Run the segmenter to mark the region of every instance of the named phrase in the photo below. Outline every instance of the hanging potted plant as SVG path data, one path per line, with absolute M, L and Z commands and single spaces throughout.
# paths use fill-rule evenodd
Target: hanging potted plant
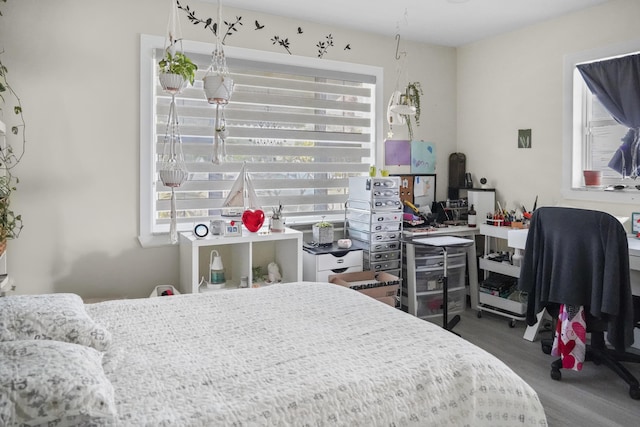
M 222 20 L 222 10 L 221 1 L 218 1 L 218 21 L 214 28 L 214 33 L 216 36 L 216 43 L 215 48 L 212 53 L 212 57 L 211 64 L 203 80 L 204 91 L 208 102 L 212 104 L 223 105 L 228 103 L 233 92 L 234 86 L 234 81 L 229 75 L 229 71 L 227 66 L 223 43 L 219 33 L 221 28 Z
M 169 93 L 179 93 L 186 87 L 187 83 L 193 84 L 198 66 L 190 60 L 184 53 L 175 51 L 175 49 L 166 48 L 165 55 L 158 63 L 159 69 L 159 78 L 162 88 Z
M 212 104 L 228 104 L 234 88 L 234 80 L 229 76 L 229 72 L 227 67 L 223 49 L 220 43 L 212 53 L 212 63 L 203 80 L 204 91 L 208 102 Z
M 400 94 L 399 105 L 412 112 L 410 113 L 403 113 L 401 109 L 400 110 L 396 109 L 396 112 L 402 115 L 406 121 L 410 140 L 413 140 L 413 133 L 412 120 L 415 121 L 415 125 L 419 126 L 420 115 L 421 111 L 420 97 L 423 93 L 420 82 L 411 82 L 406 86 L 404 94 Z
M 181 31 L 178 18 L 178 5 L 177 1 L 172 1 L 165 41 L 165 52 L 163 58 L 158 62 L 160 84 L 165 91 L 173 95 L 181 92 L 186 87 L 187 83 L 193 84 L 198 66 L 189 59 L 184 53 L 182 49 L 182 42 Z M 177 48 L 180 43 L 180 49 Z

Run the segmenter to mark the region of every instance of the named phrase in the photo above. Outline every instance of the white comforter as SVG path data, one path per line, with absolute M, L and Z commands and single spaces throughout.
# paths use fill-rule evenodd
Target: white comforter
M 451 333 L 349 289 L 336 285 L 303 282 L 273 285 L 267 288 L 230 290 L 203 294 L 105 302 L 86 306 L 90 315 L 113 333 L 113 345 L 107 354 L 105 369 L 114 387 L 119 421 L 124 426 L 251 426 L 255 425 L 332 426 L 546 426 L 545 413 L 534 390 L 498 359 Z

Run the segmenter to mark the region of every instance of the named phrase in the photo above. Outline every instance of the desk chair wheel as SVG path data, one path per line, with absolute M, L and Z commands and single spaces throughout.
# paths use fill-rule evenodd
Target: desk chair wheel
M 509 323 L 509 327 L 512 328 L 514 328 L 516 325 L 516 321 L 515 319 L 511 319 Z
M 629 390 L 629 394 L 632 399 L 636 400 L 640 400 L 640 388 L 637 386 L 631 386 Z
M 562 367 L 562 361 L 561 359 L 557 359 L 551 363 L 551 370 L 550 375 L 552 379 L 558 381 L 560 380 L 562 376 L 560 370 Z
M 482 311 L 478 311 L 477 314 L 477 318 L 482 318 Z

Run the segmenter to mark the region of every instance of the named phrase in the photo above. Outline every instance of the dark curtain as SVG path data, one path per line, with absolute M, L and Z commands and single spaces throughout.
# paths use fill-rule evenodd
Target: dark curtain
M 629 127 L 629 131 L 622 139 L 622 144 L 607 165 L 624 176 L 629 176 L 635 179 L 640 173 L 638 162 L 640 156 L 640 53 L 602 61 L 585 64 L 580 64 L 576 66 L 590 90 L 599 100 L 612 116 L 621 124 Z

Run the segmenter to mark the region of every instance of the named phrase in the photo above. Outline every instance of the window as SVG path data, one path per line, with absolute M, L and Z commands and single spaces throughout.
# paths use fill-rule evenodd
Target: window
M 608 167 L 608 163 L 620 145 L 621 139 L 627 132 L 628 128 L 616 122 L 598 100 L 589 90 L 576 67 L 577 64 L 599 61 L 609 58 L 631 54 L 640 50 L 640 39 L 628 43 L 567 55 L 564 60 L 564 113 L 563 174 L 562 193 L 565 198 L 609 202 L 631 203 L 640 200 L 640 193 L 635 187 L 640 181 L 627 178 Z M 602 170 L 604 185 L 617 184 L 622 183 L 628 185 L 628 190 L 620 191 L 603 191 L 603 188 L 588 188 L 584 186 L 583 170 Z
M 584 153 L 582 165 L 582 170 L 597 170 L 602 172 L 603 184 L 634 183 L 631 178 L 623 178 L 621 174 L 608 166 L 609 162 L 621 143 L 621 139 L 626 135 L 628 128 L 618 123 L 595 96 L 590 92 L 582 78 L 578 76 L 581 82 L 579 90 L 582 94 L 582 114 L 581 133 L 582 149 Z
M 369 165 L 375 162 L 375 141 L 381 139 L 381 125 L 376 118 L 381 116 L 382 69 L 375 67 L 229 47 L 224 47 L 228 65 L 235 82 L 235 89 L 230 102 L 224 109 L 226 127 L 230 134 L 226 141 L 227 158 L 219 164 L 212 164 L 215 120 L 215 106 L 207 103 L 202 88 L 202 81 L 210 62 L 213 45 L 203 43 L 183 42 L 184 51 L 199 67 L 196 83 L 176 97 L 183 151 L 189 172 L 189 180 L 176 190 L 178 230 L 191 230 L 194 225 L 220 215 L 222 204 L 244 163 L 250 176 L 262 208 L 268 216 L 272 207 L 282 204 L 287 223 L 315 222 L 322 216 L 332 219 L 342 219 L 349 177 L 368 173 Z M 167 232 L 169 228 L 170 192 L 158 179 L 156 171 L 157 153 L 161 154 L 170 98 L 159 88 L 156 63 L 162 55 L 163 37 L 141 36 L 141 181 L 140 238 L 143 245 L 149 244 L 152 236 Z

